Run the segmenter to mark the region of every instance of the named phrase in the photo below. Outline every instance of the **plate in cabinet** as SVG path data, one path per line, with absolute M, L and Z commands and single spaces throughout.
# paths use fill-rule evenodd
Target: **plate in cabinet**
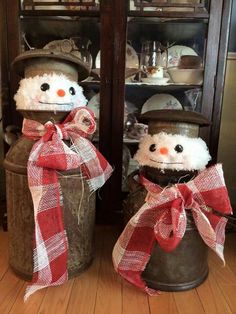
M 126 45 L 126 68 L 138 69 L 139 67 L 139 59 L 137 54 L 135 50 L 131 45 L 127 44 Z M 96 68 L 100 68 L 101 67 L 100 58 L 100 51 L 99 51 L 96 57 L 95 62 L 95 66 Z
M 143 105 L 142 107 L 141 114 L 145 113 L 149 111 L 158 110 L 169 109 L 182 110 L 183 108 L 180 102 L 173 96 L 169 94 L 155 94 L 149 98 Z

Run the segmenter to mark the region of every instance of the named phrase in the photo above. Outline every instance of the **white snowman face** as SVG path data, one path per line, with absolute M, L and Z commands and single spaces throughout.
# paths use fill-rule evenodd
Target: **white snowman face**
M 54 74 L 45 74 L 41 76 L 37 76 L 30 78 L 25 78 L 20 81 L 20 86 L 14 98 L 16 105 L 17 109 L 32 110 L 64 111 L 70 111 L 75 108 L 87 105 L 87 101 L 83 94 L 83 90 L 76 82 L 69 80 L 66 76 L 62 75 Z
M 134 158 L 143 166 L 148 166 L 164 170 L 164 169 L 181 170 L 204 170 L 211 158 L 208 149 L 205 142 L 199 138 L 190 138 L 179 134 L 173 135 L 162 132 L 152 136 L 148 135 L 144 136 L 140 143 L 139 148 Z

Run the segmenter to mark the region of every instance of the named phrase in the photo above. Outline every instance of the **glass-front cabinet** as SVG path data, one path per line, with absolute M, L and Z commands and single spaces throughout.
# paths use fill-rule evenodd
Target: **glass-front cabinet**
M 121 138 L 112 149 L 117 152 L 114 156 L 117 171 L 114 175 L 117 182 L 122 176 L 123 180 L 120 184 L 124 196 L 127 191 L 126 179 L 128 174 L 139 167 L 132 157 L 137 149 L 139 140 L 147 130 L 147 126 L 139 119 L 140 115 L 150 110 L 169 109 L 189 110 L 200 112 L 210 121 L 211 125 L 202 129 L 200 135 L 207 141 L 212 157 L 212 162 L 216 161 L 217 146 L 219 133 L 222 90 L 223 92 L 225 54 L 227 50 L 228 25 L 231 5 L 231 1 L 177 0 L 132 0 L 120 2 L 115 22 L 117 26 L 114 36 L 115 48 L 123 59 L 116 62 L 114 76 L 114 82 L 118 79 L 120 84 L 113 83 L 117 91 L 117 99 L 113 99 L 113 120 L 116 125 L 113 136 L 122 125 L 115 121 L 119 108 L 124 107 L 123 116 L 123 132 L 117 135 Z M 119 168 L 121 157 L 124 162 Z M 123 23 L 118 22 L 123 17 Z M 122 150 L 122 156 L 118 155 Z M 126 48 L 122 49 L 123 44 Z
M 7 3 L 8 60 L 9 65 L 19 53 L 27 50 L 46 47 L 73 54 L 86 62 L 90 70 L 90 76 L 79 84 L 83 86 L 89 107 L 95 112 L 98 124 L 98 129 L 93 140 L 115 169 L 113 175 L 98 194 L 98 215 L 101 221 L 118 221 L 122 213 L 122 202 L 127 192 L 127 175 L 138 167 L 132 156 L 137 149 L 139 140 L 147 131 L 147 126 L 139 120 L 139 115 L 151 110 L 168 109 L 190 110 L 200 112 L 211 122 L 210 126 L 201 131 L 201 135 L 208 143 L 214 162 L 216 158 L 219 133 L 221 105 L 223 91 L 225 64 L 231 6 L 231 0 L 110 0 L 51 1 L 14 0 Z M 11 72 L 10 81 L 12 99 L 20 78 Z M 12 123 L 20 119 L 14 108 L 13 101 L 11 107 L 12 116 L 5 119 Z

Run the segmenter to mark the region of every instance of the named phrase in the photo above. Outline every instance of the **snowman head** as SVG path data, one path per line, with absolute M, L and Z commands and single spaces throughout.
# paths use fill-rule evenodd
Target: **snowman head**
M 135 156 L 135 158 L 141 166 L 147 166 L 157 168 L 162 170 L 166 169 L 177 170 L 185 170 L 189 171 L 196 170 L 204 170 L 211 158 L 206 143 L 202 139 L 198 138 L 189 138 L 189 137 L 177 134 L 169 134 L 162 132 L 154 135 L 147 135 L 143 137 L 140 143 L 139 148 Z
M 25 78 L 20 81 L 20 85 L 18 90 L 14 98 L 16 105 L 17 109 L 28 110 L 35 110 L 58 111 L 70 111 L 75 108 L 87 105 L 87 101 L 83 93 L 83 89 L 74 81 L 72 81 L 62 74 L 54 74 L 56 73 L 49 74 L 45 74 L 32 77 Z

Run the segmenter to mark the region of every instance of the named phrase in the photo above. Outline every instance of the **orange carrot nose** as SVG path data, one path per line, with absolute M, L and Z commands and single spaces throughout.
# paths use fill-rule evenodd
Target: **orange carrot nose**
M 165 147 L 161 147 L 160 150 L 160 154 L 164 155 L 168 154 L 168 149 Z
M 60 97 L 64 97 L 65 95 L 65 91 L 63 89 L 59 89 L 57 92 L 57 95 Z

